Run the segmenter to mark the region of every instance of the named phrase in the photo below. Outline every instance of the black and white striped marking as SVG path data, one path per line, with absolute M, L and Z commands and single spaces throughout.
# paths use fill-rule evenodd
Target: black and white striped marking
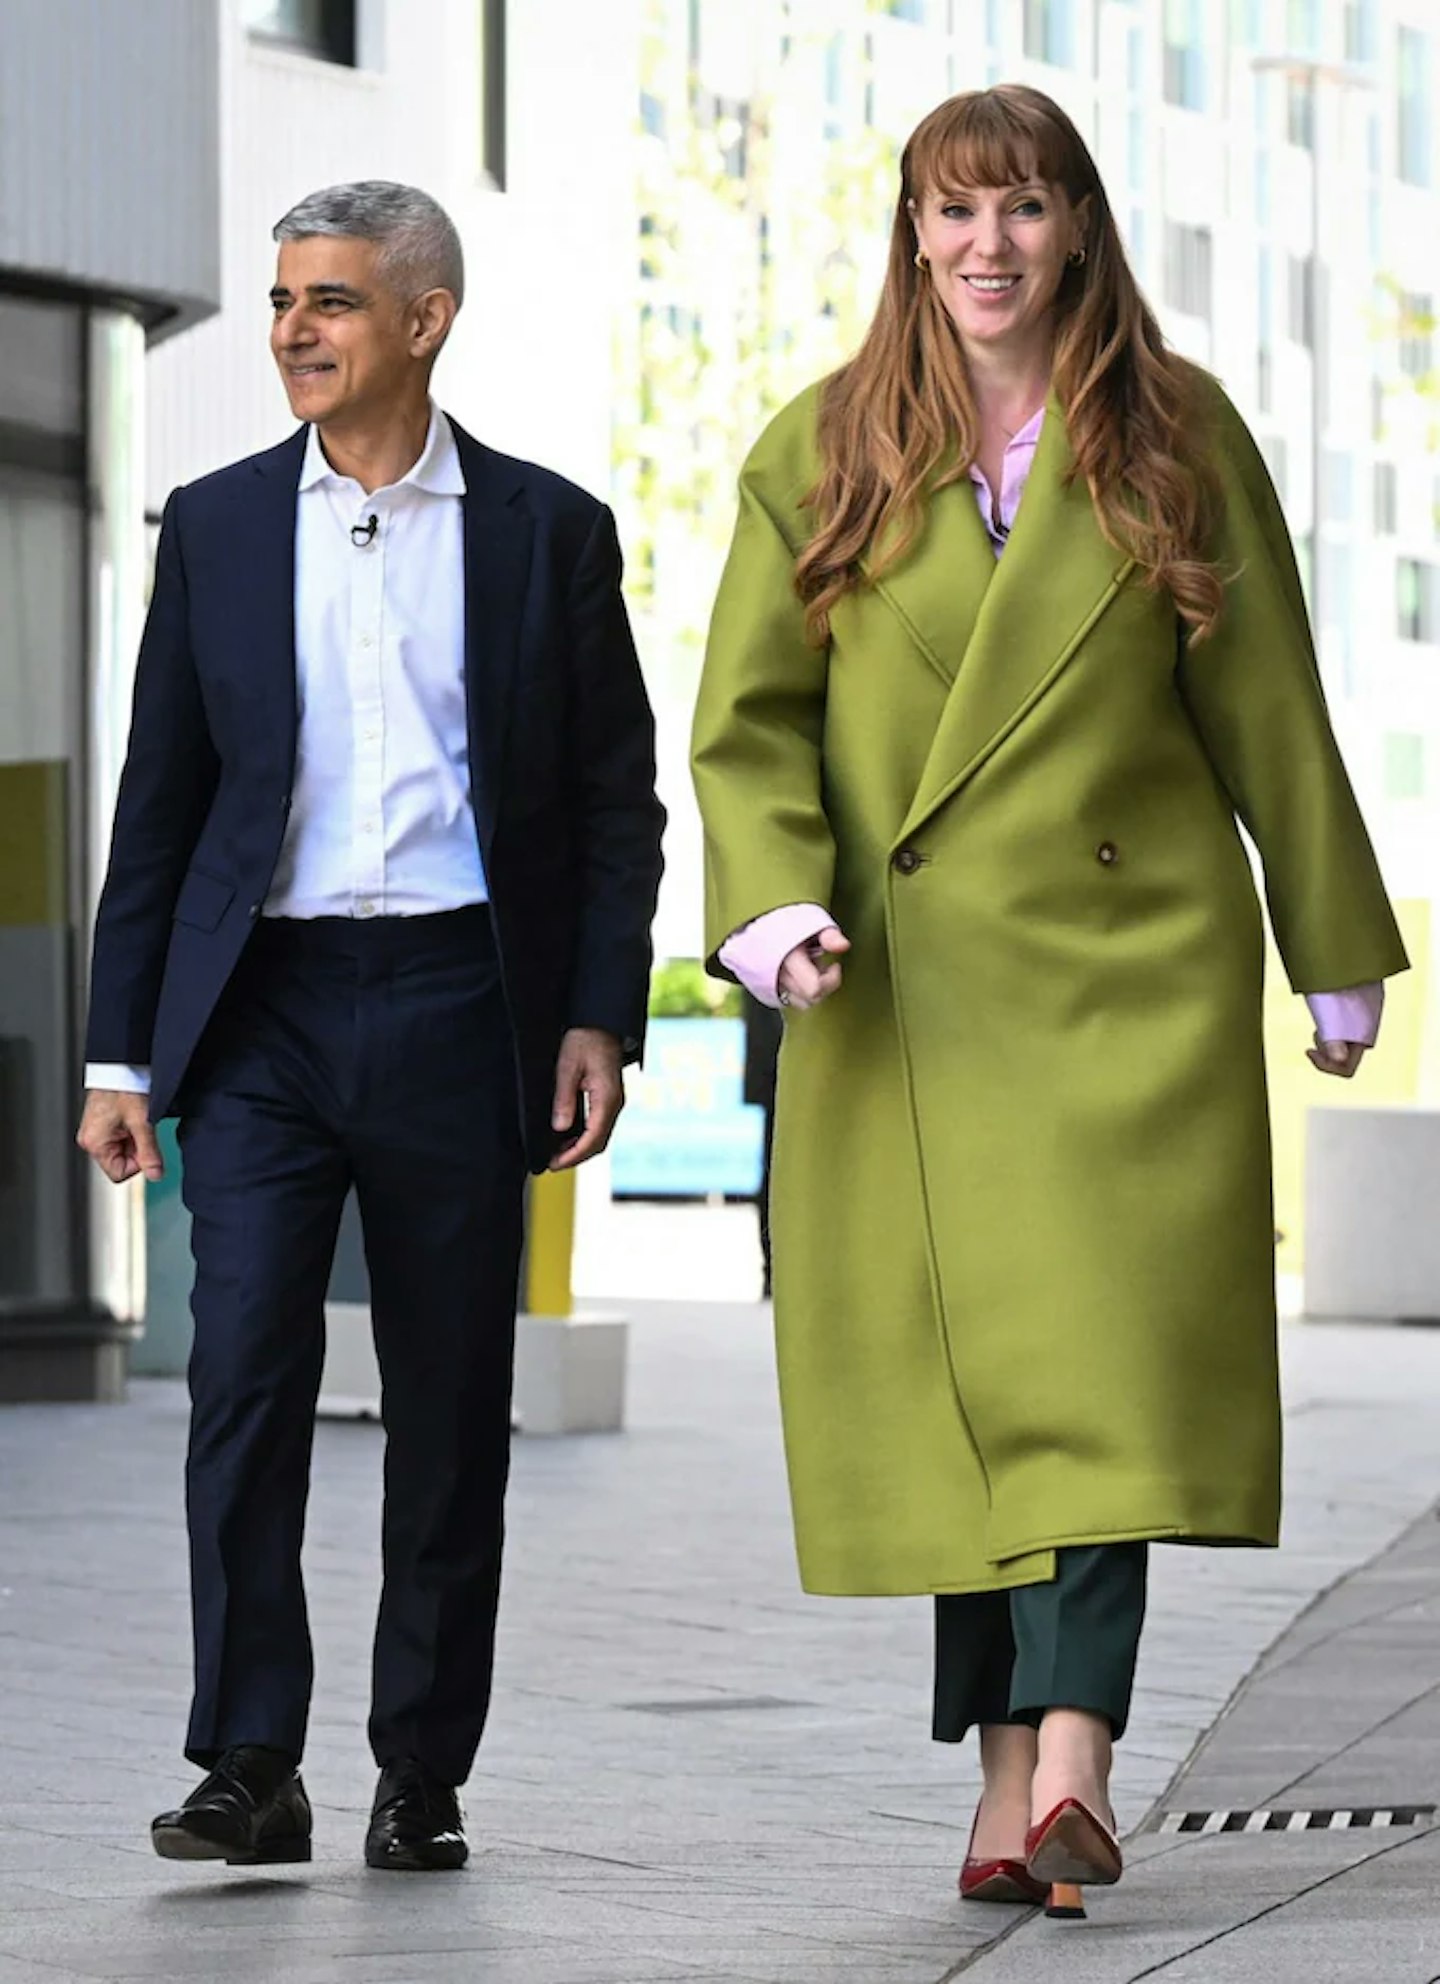
M 1171 1812 L 1163 1815 L 1152 1829 L 1163 1834 L 1247 1834 L 1384 1828 L 1415 1825 L 1436 1816 L 1435 1804 L 1413 1804 L 1401 1806 L 1306 1811 L 1268 1810 L 1234 1810 Z

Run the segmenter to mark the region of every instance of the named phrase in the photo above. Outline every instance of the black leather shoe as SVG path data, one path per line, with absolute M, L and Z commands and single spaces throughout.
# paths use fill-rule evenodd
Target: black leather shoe
M 372 1869 L 404 1871 L 447 1871 L 462 1868 L 468 1857 L 463 1814 L 456 1789 L 438 1779 L 417 1760 L 408 1759 L 382 1767 L 365 1844 L 365 1862 Z
M 160 1814 L 152 1823 L 152 1844 L 161 1857 L 189 1861 L 221 1859 L 234 1866 L 307 1862 L 312 1858 L 312 1812 L 294 1761 L 280 1751 L 252 1746 L 237 1746 L 225 1751 L 212 1771 L 179 1809 Z

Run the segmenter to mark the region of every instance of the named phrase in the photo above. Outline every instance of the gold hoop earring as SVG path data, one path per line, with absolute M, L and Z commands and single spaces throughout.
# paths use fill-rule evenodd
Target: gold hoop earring
M 923 272 L 927 272 L 930 267 L 929 258 L 921 248 L 914 256 L 914 267 Z
M 1068 265 L 1077 268 L 1084 264 L 1087 258 L 1087 249 L 1082 245 L 1072 251 L 1067 258 Z

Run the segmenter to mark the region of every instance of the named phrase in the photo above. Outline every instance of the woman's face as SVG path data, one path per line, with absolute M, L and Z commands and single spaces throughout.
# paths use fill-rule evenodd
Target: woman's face
M 1023 349 L 1053 332 L 1053 306 L 1071 253 L 1083 244 L 1084 204 L 1074 208 L 1062 188 L 1037 180 L 1022 184 L 927 193 L 911 210 L 918 247 L 930 261 L 930 279 L 966 346 Z

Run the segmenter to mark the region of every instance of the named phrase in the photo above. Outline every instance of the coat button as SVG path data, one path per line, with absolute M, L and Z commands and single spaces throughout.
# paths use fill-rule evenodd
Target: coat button
M 257 903 L 249 905 L 248 914 L 251 919 L 259 918 L 261 909 L 261 905 Z
M 900 874 L 909 875 L 917 871 L 922 864 L 922 857 L 915 849 L 906 847 L 899 850 L 893 857 L 893 866 Z
M 1105 841 L 1097 848 L 1096 857 L 1101 864 L 1107 866 L 1113 866 L 1119 860 L 1119 850 L 1113 842 Z

